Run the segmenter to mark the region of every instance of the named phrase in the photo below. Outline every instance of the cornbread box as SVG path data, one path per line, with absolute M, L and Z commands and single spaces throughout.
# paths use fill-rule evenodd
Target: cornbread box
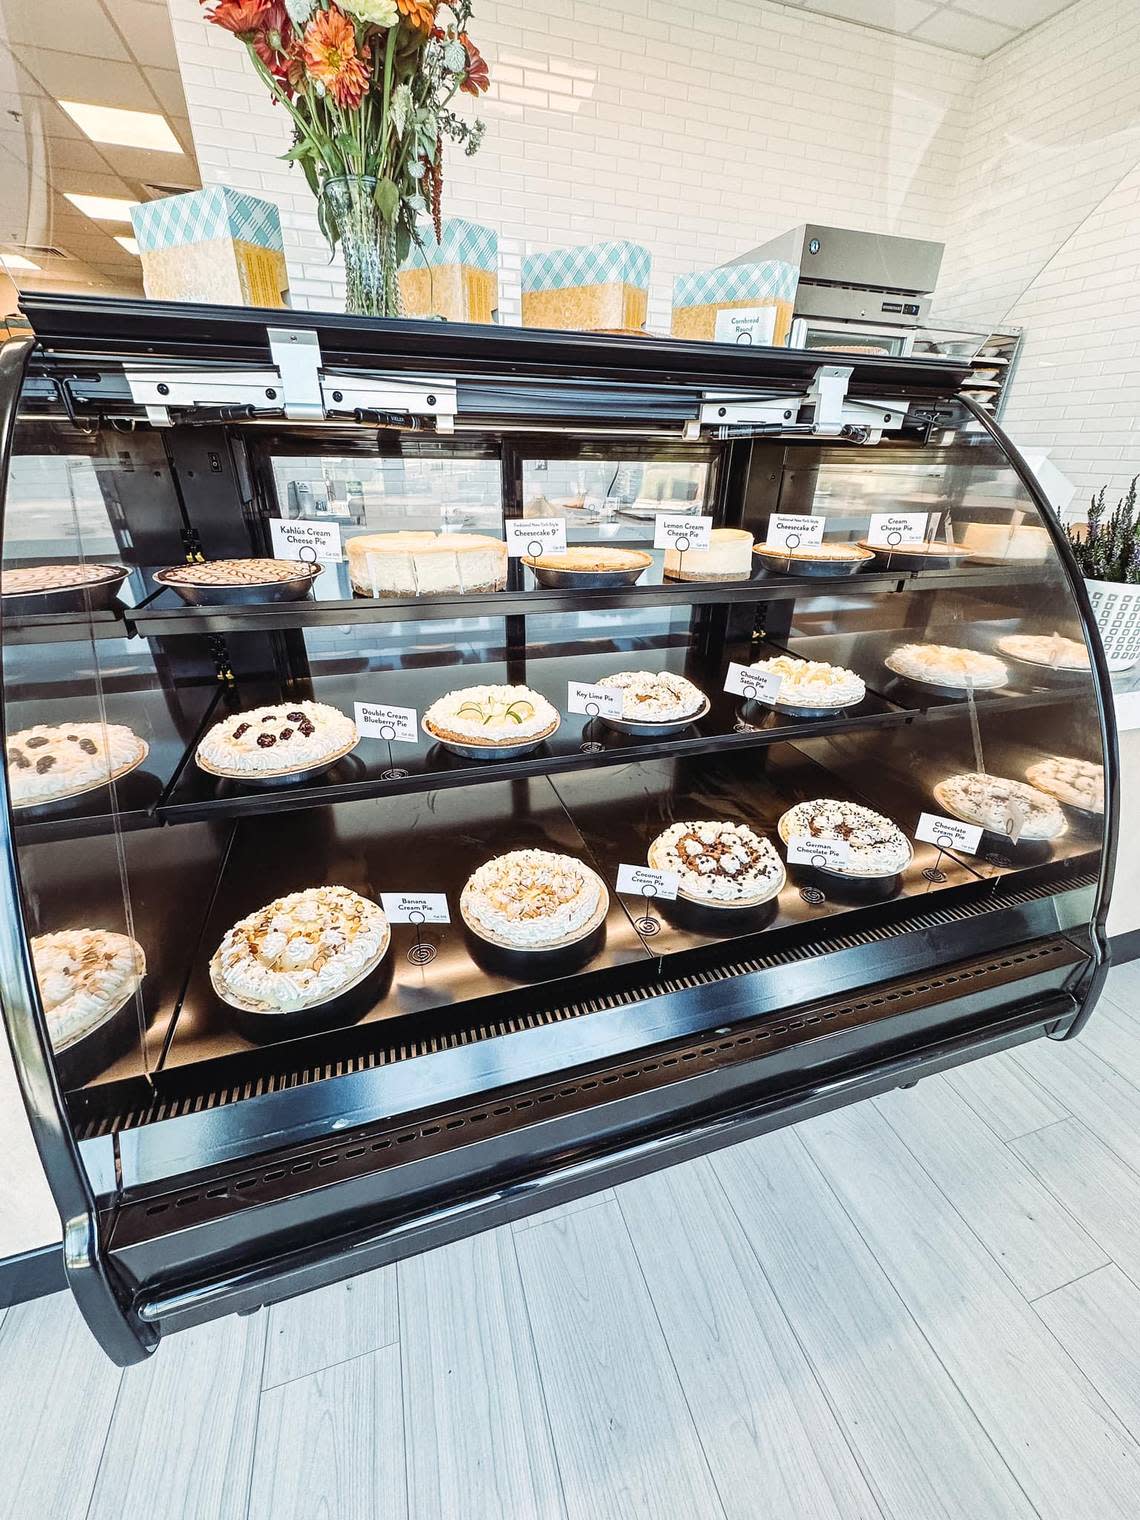
M 688 339 L 722 341 L 763 346 L 787 346 L 798 282 L 798 267 L 784 260 L 768 260 L 751 264 L 729 265 L 679 276 L 674 280 L 671 331 L 673 336 Z
M 273 203 L 221 185 L 212 185 L 196 191 L 139 204 L 131 209 L 131 219 L 141 258 L 146 297 L 268 307 L 285 307 L 288 284 L 279 211 Z
M 642 329 L 646 321 L 651 257 L 645 248 L 626 241 L 557 249 L 525 256 L 522 262 L 522 321 L 524 326 L 576 330 Z
M 421 230 L 421 243 L 413 246 L 398 276 L 403 314 L 410 317 L 441 317 L 454 321 L 490 323 L 498 307 L 498 238 L 493 229 L 456 217 L 442 223 L 442 238 L 437 244 L 431 224 Z

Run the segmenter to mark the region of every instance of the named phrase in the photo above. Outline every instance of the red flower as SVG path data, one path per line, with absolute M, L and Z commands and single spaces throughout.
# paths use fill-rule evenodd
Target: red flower
M 460 90 L 474 96 L 488 89 L 490 81 L 488 64 L 466 33 L 460 33 L 459 38 L 467 55 L 467 71 Z
M 354 26 L 340 10 L 333 5 L 326 11 L 318 11 L 310 21 L 303 38 L 304 61 L 309 76 L 323 85 L 342 109 L 353 109 L 358 106 L 369 85 L 370 48 L 366 45 L 358 52 Z

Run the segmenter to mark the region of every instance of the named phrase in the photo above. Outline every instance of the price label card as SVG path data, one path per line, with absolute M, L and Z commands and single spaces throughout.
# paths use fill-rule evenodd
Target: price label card
M 621 718 L 623 710 L 622 692 L 609 687 L 574 681 L 568 681 L 567 711 L 595 716 Z
M 971 855 L 978 852 L 983 831 L 981 827 L 943 816 L 923 812 L 920 816 L 919 825 L 915 832 L 915 839 L 934 845 L 940 849 L 955 849 Z
M 1004 804 L 1003 831 L 1009 839 L 1011 843 L 1016 845 L 1019 840 L 1027 818 L 1027 810 L 1023 803 L 1014 798 L 1008 798 Z
M 786 548 L 798 548 L 822 543 L 826 519 L 821 516 L 784 514 L 775 513 L 769 519 L 765 545 Z
M 617 891 L 621 894 L 672 900 L 678 896 L 679 879 L 676 873 L 655 870 L 648 867 L 620 864 L 617 877 Z
M 724 685 L 724 691 L 742 696 L 747 699 L 770 704 L 776 702 L 782 683 L 782 678 L 778 673 L 764 671 L 730 661 Z
M 673 549 L 682 552 L 709 550 L 711 543 L 712 517 L 669 513 L 656 513 L 653 544 L 655 548 Z
M 506 537 L 508 556 L 517 558 L 524 556 L 539 557 L 550 554 L 566 552 L 566 526 L 564 518 L 531 518 L 521 520 L 513 519 L 506 522 Z
M 417 709 L 392 706 L 376 703 L 354 702 L 355 721 L 362 737 L 375 738 L 390 741 L 417 742 L 418 734 Z
M 335 520 L 322 522 L 270 519 L 271 542 L 275 557 L 325 565 L 340 562 L 342 558 L 341 528 Z
M 815 839 L 805 836 L 797 836 L 787 844 L 787 859 L 790 864 L 808 864 L 820 869 L 843 870 L 850 863 L 850 845 L 848 841 L 836 839 L 827 840 Z
M 899 547 L 925 542 L 929 514 L 923 513 L 871 514 L 868 541 L 875 546 Z
M 446 924 L 451 922 L 446 894 L 436 893 L 407 893 L 381 892 L 381 907 L 391 923 L 432 924 Z
M 735 308 L 717 311 L 715 319 L 714 340 L 720 342 L 729 342 L 744 346 L 771 346 L 774 342 L 777 308 L 772 305 L 767 307 Z

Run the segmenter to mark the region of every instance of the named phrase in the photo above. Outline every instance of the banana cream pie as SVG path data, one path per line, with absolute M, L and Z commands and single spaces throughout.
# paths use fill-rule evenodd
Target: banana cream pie
M 655 870 L 673 872 L 679 877 L 679 895 L 693 901 L 717 907 L 747 907 L 764 903 L 777 894 L 785 883 L 784 865 L 770 841 L 746 825 L 711 821 L 675 822 L 654 840 L 648 851 L 648 864 Z
M 264 558 L 222 559 L 170 567 L 161 571 L 156 578 L 165 584 L 198 587 L 228 587 L 270 584 L 316 575 L 322 567 L 299 561 Z
M 930 643 L 912 643 L 899 646 L 885 661 L 887 668 L 905 678 L 917 682 L 958 688 L 991 689 L 1004 685 L 1008 678 L 1008 669 L 1002 661 L 993 656 L 969 649 Z
M 737 581 L 751 579 L 753 535 L 745 530 L 732 528 L 712 528 L 710 536 L 710 547 L 706 550 L 668 548 L 665 553 L 663 574 L 668 579 L 699 582 L 708 581 Z
M 398 531 L 354 536 L 346 541 L 346 552 L 352 590 L 359 596 L 376 598 L 498 591 L 505 587 L 507 572 L 507 548 L 503 540 L 477 534 Z
M 1051 636 L 1037 635 L 1009 635 L 997 640 L 997 647 L 1002 653 L 1020 661 L 1066 671 L 1087 671 L 1091 668 L 1088 650 L 1083 643 L 1066 637 L 1054 632 Z
M 585 937 L 601 923 L 608 911 L 609 894 L 602 880 L 592 869 L 572 857 L 536 849 L 519 849 L 490 860 L 473 872 L 462 890 L 460 908 L 465 922 L 476 935 L 498 946 L 519 950 L 545 950 L 565 947 Z
M 911 845 L 900 829 L 889 819 L 866 807 L 854 803 L 831 799 L 818 799 L 797 804 L 782 815 L 778 825 L 780 837 L 787 845 L 798 839 L 810 844 L 814 840 L 846 842 L 849 846 L 848 864 L 839 874 L 855 876 L 891 876 L 909 865 L 912 854 Z
M 1048 840 L 1063 834 L 1067 828 L 1066 818 L 1056 800 L 1030 785 L 1013 780 L 979 773 L 966 773 L 947 778 L 934 786 L 934 795 L 940 806 L 953 816 L 1000 834 L 1008 833 L 1009 803 L 1016 803 L 1024 817 L 1019 837 L 1024 840 Z
M 389 921 L 376 903 L 343 886 L 324 886 L 287 894 L 243 918 L 228 931 L 210 961 L 210 980 L 219 997 L 241 1010 L 274 1014 L 294 1013 L 331 1001 L 364 979 L 382 960 L 390 941 Z
M 123 567 L 113 565 L 60 563 L 11 568 L 0 573 L 0 595 L 13 596 L 90 587 L 124 575 Z
M 533 746 L 556 730 L 560 721 L 559 713 L 544 697 L 524 686 L 480 685 L 454 691 L 432 703 L 423 715 L 423 726 L 428 733 L 442 741 L 489 747 L 516 744 Z
M 706 708 L 707 700 L 703 692 L 685 677 L 668 672 L 631 671 L 618 673 L 600 678 L 597 685 L 618 690 L 622 693 L 622 721 L 658 723 L 680 722 L 693 718 Z
M 819 708 L 844 708 L 862 701 L 865 695 L 865 683 L 850 670 L 824 662 L 812 661 L 789 655 L 782 655 L 754 663 L 750 669 L 781 676 L 781 685 L 774 705 Z
M 94 1030 L 130 1000 L 146 972 L 145 954 L 133 937 L 98 929 L 74 929 L 37 936 L 31 942 L 34 968 L 53 1048 L 61 1052 Z
M 227 717 L 212 726 L 197 747 L 196 758 L 198 766 L 212 774 L 239 779 L 281 775 L 330 763 L 351 751 L 360 739 L 354 722 L 334 707 L 306 700 L 255 708 Z
M 1080 759 L 1056 756 L 1048 756 L 1028 767 L 1026 777 L 1032 787 L 1076 808 L 1095 813 L 1104 813 L 1104 774 L 1102 765 Z
M 14 809 L 47 803 L 92 790 L 135 769 L 147 756 L 149 746 L 126 726 L 89 722 L 58 725 L 37 725 L 9 736 L 6 749 L 9 786 Z

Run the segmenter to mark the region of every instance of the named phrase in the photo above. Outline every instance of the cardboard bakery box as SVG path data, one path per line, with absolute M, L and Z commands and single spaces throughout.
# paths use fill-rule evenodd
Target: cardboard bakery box
M 674 337 L 760 346 L 786 346 L 790 332 L 798 280 L 798 266 L 782 260 L 767 260 L 751 264 L 727 265 L 679 276 L 674 280 L 671 332 Z
M 651 257 L 645 248 L 626 241 L 557 249 L 525 256 L 522 262 L 522 321 L 524 326 L 576 330 L 641 330 L 646 321 Z
M 430 224 L 421 229 L 419 246 L 414 245 L 398 276 L 403 314 L 409 317 L 441 317 L 454 321 L 488 323 L 494 320 L 498 305 L 498 236 L 492 229 L 460 218 L 444 220 L 439 243 Z
M 287 303 L 288 284 L 279 211 L 274 203 L 222 185 L 211 185 L 199 190 L 133 206 L 131 219 L 141 258 L 145 294 L 150 298 L 283 308 Z

